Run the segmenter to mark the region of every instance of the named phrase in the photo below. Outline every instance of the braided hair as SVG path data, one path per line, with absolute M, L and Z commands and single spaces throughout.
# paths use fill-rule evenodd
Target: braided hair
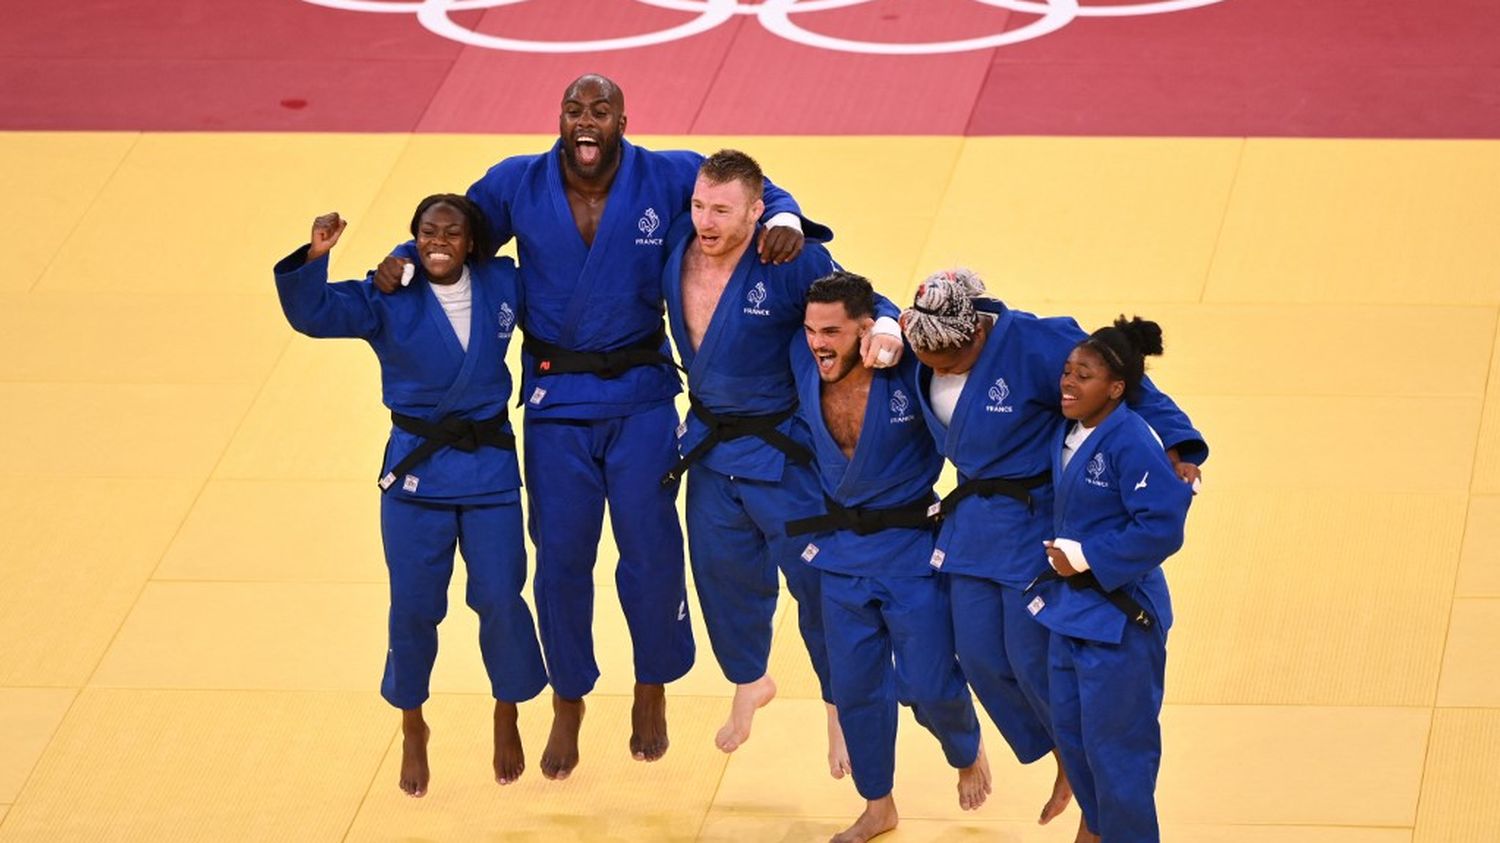
M 1097 330 L 1078 345 L 1093 350 L 1104 362 L 1113 378 L 1124 381 L 1126 400 L 1133 400 L 1137 397 L 1144 377 L 1145 356 L 1156 356 L 1163 353 L 1162 331 L 1158 323 L 1136 316 L 1128 319 L 1122 314 L 1110 325 Z
M 969 343 L 975 335 L 979 317 L 972 300 L 985 294 L 984 283 L 974 271 L 964 268 L 956 268 L 932 273 L 917 288 L 912 307 L 903 312 L 901 321 L 907 338 L 914 350 L 925 352 L 940 352 L 953 350 Z

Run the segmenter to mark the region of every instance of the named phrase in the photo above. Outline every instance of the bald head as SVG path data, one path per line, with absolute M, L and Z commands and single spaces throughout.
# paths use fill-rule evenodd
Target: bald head
M 563 161 L 567 174 L 572 178 L 592 183 L 597 187 L 607 187 L 619 165 L 623 138 L 627 123 L 624 108 L 623 91 L 611 80 L 596 73 L 578 77 L 567 89 L 560 108 L 559 132 Z
M 572 82 L 565 91 L 563 102 L 573 101 L 586 103 L 601 97 L 609 102 L 619 114 L 624 114 L 624 98 L 622 89 L 612 80 L 599 74 L 585 74 Z

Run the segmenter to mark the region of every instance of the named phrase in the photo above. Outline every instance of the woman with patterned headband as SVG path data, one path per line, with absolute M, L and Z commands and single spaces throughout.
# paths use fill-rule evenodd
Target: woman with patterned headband
M 941 503 L 942 525 L 930 565 L 949 576 L 957 655 L 975 695 L 1023 764 L 1056 752 L 1048 698 L 1048 630 L 1032 620 L 1026 588 L 1051 569 L 1043 542 L 1053 537 L 1052 435 L 1062 420 L 1058 375 L 1072 350 L 1087 335 L 1071 317 L 1037 317 L 985 296 L 984 282 L 969 269 L 935 272 L 918 288 L 913 305 L 902 314 L 903 329 L 921 365 L 918 394 L 925 418 L 943 453 L 957 467 L 959 484 Z M 1185 414 L 1145 378 L 1139 399 L 1131 405 L 1162 437 L 1177 476 L 1190 483 L 1209 448 Z M 1039 820 L 1046 824 L 1064 809 L 1072 793 L 1059 758 L 1057 780 Z

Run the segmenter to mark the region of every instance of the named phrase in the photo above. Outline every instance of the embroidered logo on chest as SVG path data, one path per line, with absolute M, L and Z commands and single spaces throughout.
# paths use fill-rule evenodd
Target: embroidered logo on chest
M 516 320 L 515 313 L 508 303 L 502 303 L 497 315 L 497 320 L 499 328 L 498 337 L 503 339 L 508 338 L 512 335 Z
M 635 239 L 636 245 L 659 246 L 663 244 L 663 238 L 656 238 L 652 236 L 660 226 L 661 220 L 654 208 L 648 207 L 638 221 L 638 230 L 645 236 Z
M 770 311 L 762 307 L 767 298 L 767 291 L 763 281 L 758 281 L 754 287 L 748 292 L 746 298 L 750 306 L 742 309 L 745 314 L 760 316 L 771 316 Z
M 890 402 L 890 408 L 892 415 L 890 422 L 894 424 L 908 422 L 915 420 L 915 415 L 907 412 L 911 406 L 910 400 L 902 389 L 897 389 L 893 392 Z
M 986 407 L 986 411 L 992 413 L 1012 413 L 1014 408 L 1006 403 L 1011 391 L 1003 376 L 997 379 L 987 392 L 990 402 Z
M 1103 477 L 1106 469 L 1103 453 L 1096 452 L 1087 465 L 1086 470 L 1087 476 L 1084 481 L 1091 485 L 1106 489 L 1110 488 L 1109 482 Z

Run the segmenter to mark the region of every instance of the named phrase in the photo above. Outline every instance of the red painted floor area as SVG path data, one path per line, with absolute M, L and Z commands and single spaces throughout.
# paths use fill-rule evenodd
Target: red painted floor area
M 776 24 L 775 3 L 686 0 L 444 0 L 458 35 L 425 29 L 411 0 L 318 0 L 349 8 L 329 8 L 301 0 L 158 1 L 78 0 L 30 6 L 0 32 L 0 129 L 545 132 L 553 127 L 561 89 L 580 72 L 603 71 L 622 82 L 637 133 L 1299 136 L 1500 138 L 1500 4 L 1492 0 L 1451 0 L 1438 6 L 1401 0 L 1232 0 L 1155 14 L 1090 16 L 1088 7 L 1111 6 L 1140 11 L 1142 3 L 1104 0 L 796 0 Z M 509 38 L 535 51 L 561 42 L 624 38 L 681 28 L 715 9 L 728 10 L 703 31 L 650 46 L 562 53 L 519 51 L 453 39 Z M 1015 37 L 1041 29 L 1054 31 L 1017 43 L 929 55 L 879 55 L 820 45 L 819 37 L 875 45 L 915 45 Z M 1084 14 L 1062 14 L 1076 3 Z

